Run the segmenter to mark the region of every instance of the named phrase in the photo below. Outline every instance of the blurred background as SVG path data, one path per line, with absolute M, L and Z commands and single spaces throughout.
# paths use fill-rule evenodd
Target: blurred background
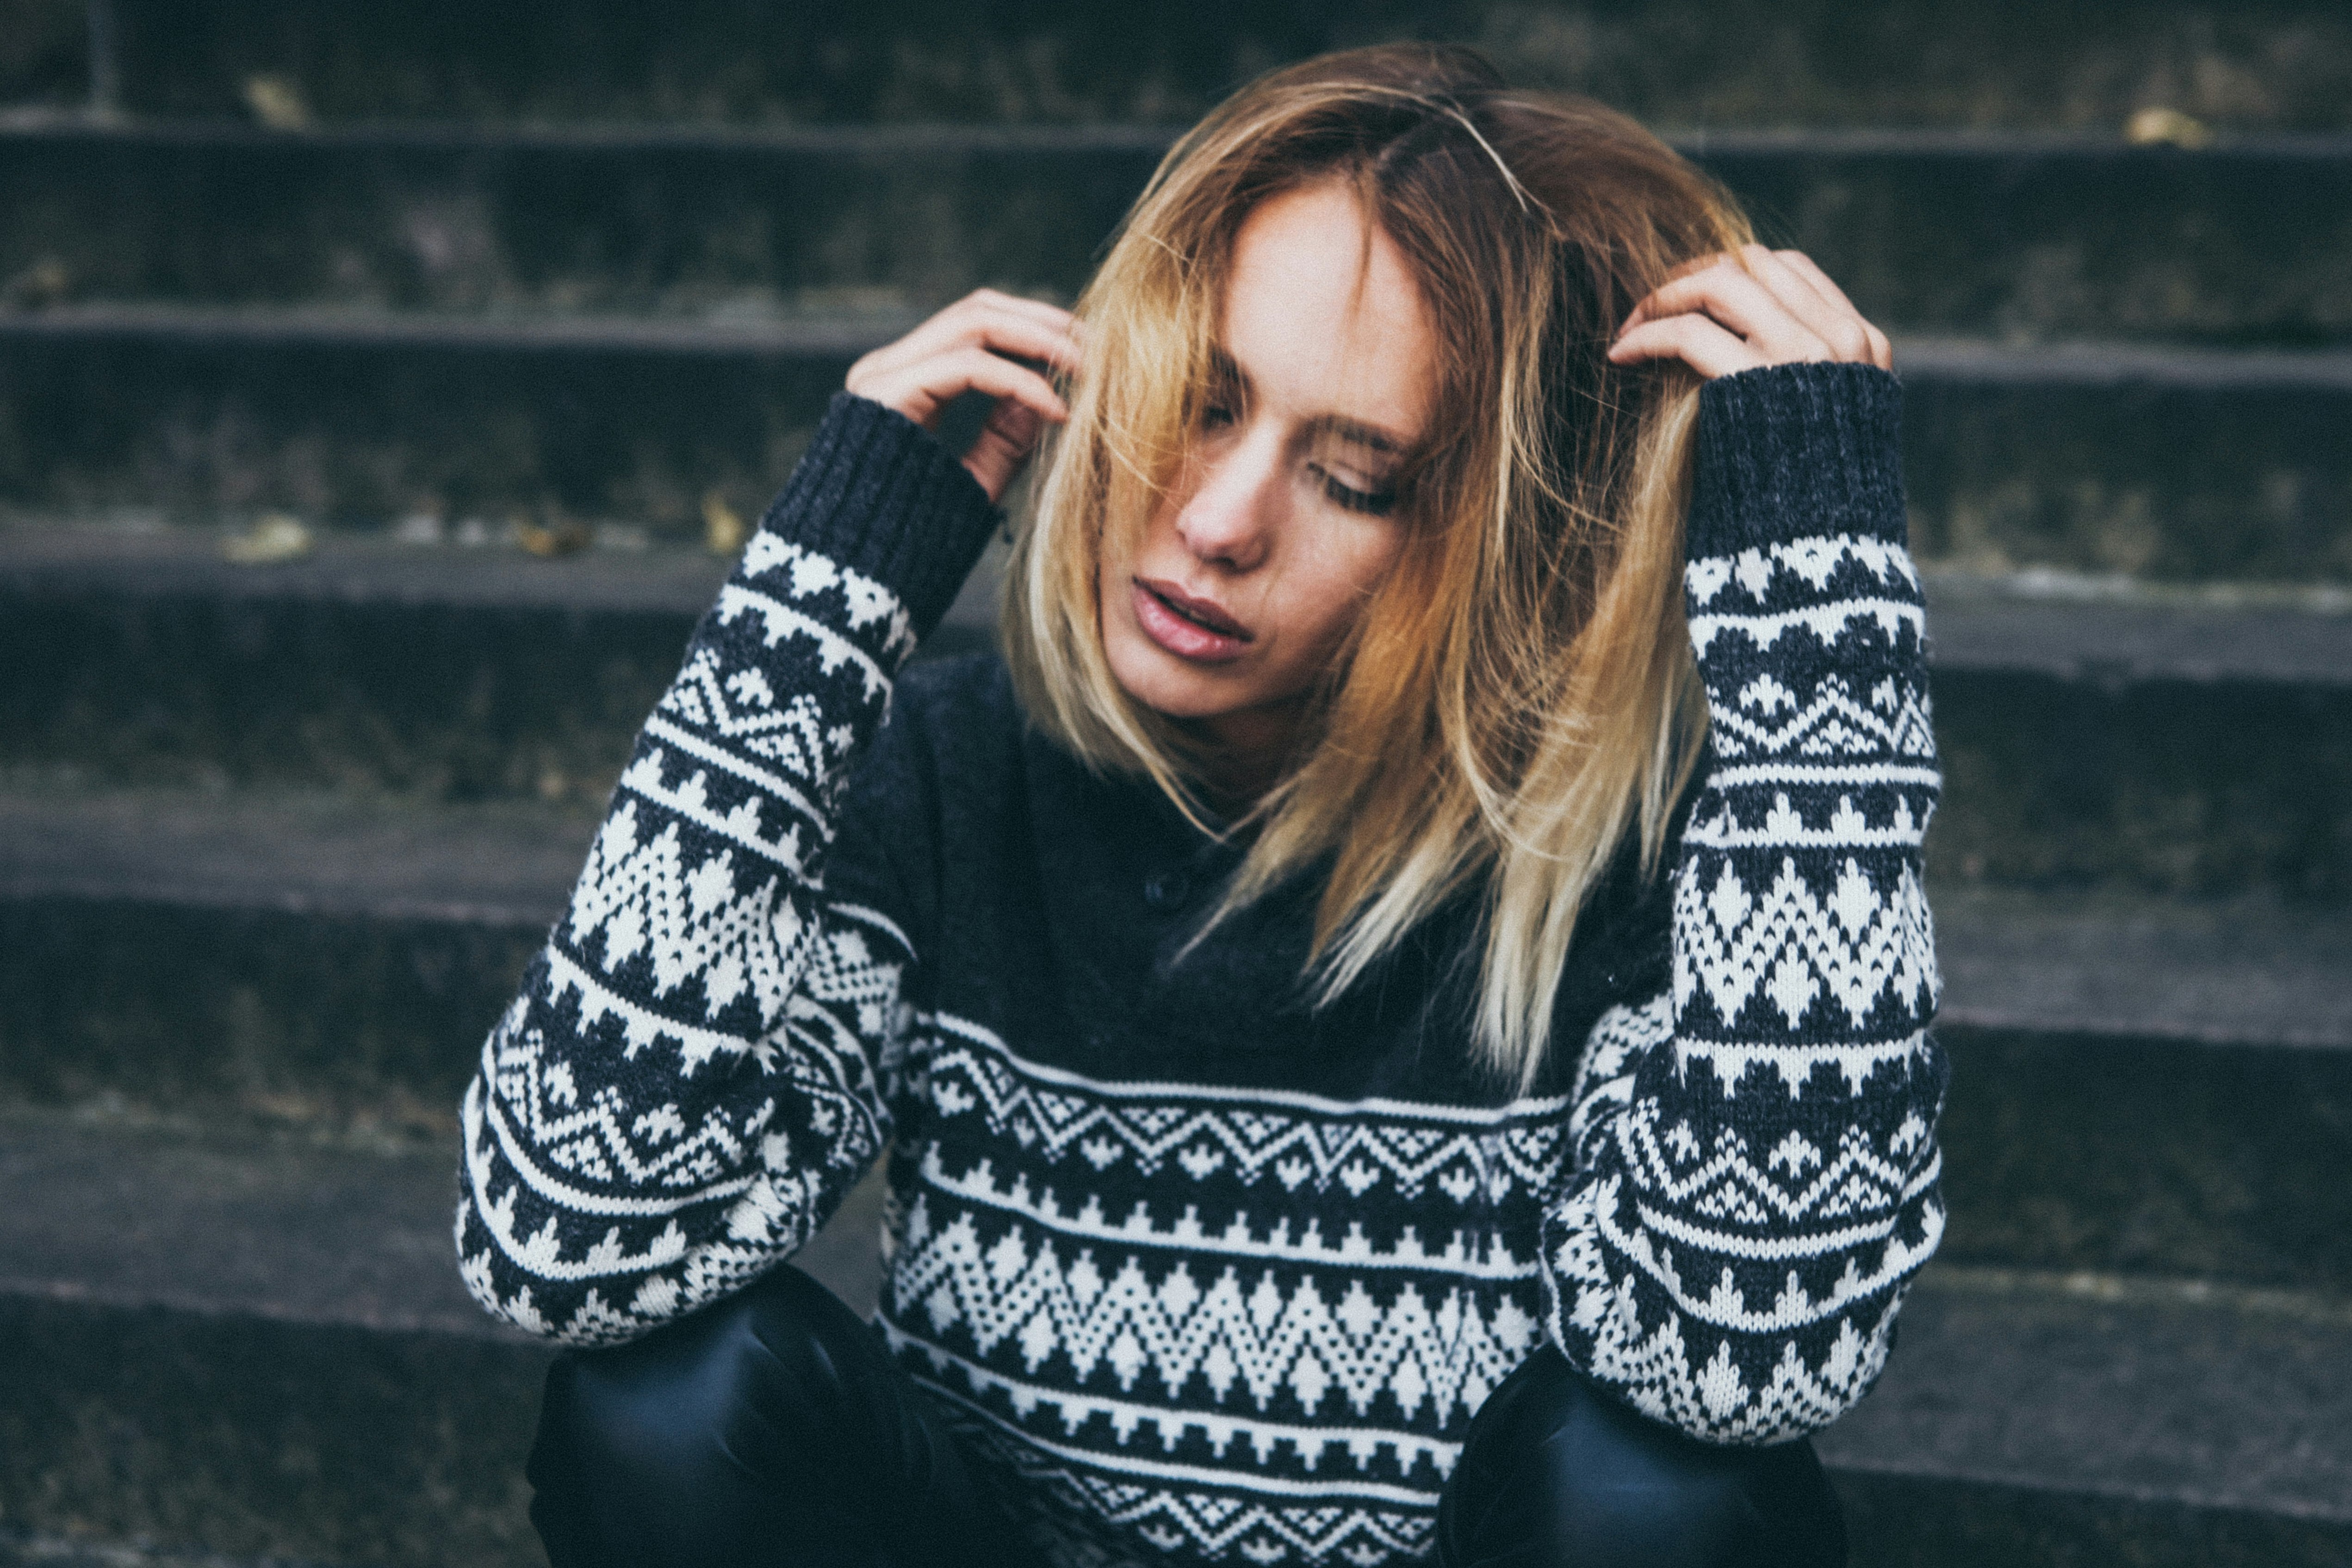
M 980 284 L 1067 301 L 1175 131 L 1258 70 L 1336 47 L 1406 37 L 1475 43 L 1523 83 L 1588 92 L 1647 120 L 1742 196 L 1771 241 L 1809 250 L 1897 340 L 1915 549 L 1927 571 L 1948 798 L 1928 843 L 1956 1075 L 1945 1128 L 1951 1226 L 1883 1388 L 1822 1443 L 1854 1516 L 1857 1564 L 2343 1564 L 2352 1548 L 2352 17 L 2341 2 L 1245 0 L 1218 6 L 971 0 L 877 4 L 0 0 L 0 1564 L 534 1563 L 520 1470 L 546 1352 L 493 1330 L 458 1287 L 447 1239 L 457 1101 L 481 1039 L 562 900 L 631 738 L 718 581 L 855 356 Z M 988 642 L 992 559 L 924 656 Z

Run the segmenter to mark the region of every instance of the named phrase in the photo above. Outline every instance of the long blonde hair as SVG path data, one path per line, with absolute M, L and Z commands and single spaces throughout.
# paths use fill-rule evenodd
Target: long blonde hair
M 1404 544 L 1317 695 L 1311 745 L 1247 820 L 1257 831 L 1218 917 L 1328 856 L 1310 959 L 1317 995 L 1336 998 L 1455 893 L 1483 886 L 1485 940 L 1473 1050 L 1521 1087 L 1534 1081 L 1550 1032 L 1554 994 L 1580 910 L 1629 833 L 1638 833 L 1643 874 L 1655 876 L 1674 807 L 1701 753 L 1706 715 L 1684 624 L 1680 583 L 1699 382 L 1680 367 L 1617 369 L 1604 350 L 1625 315 L 1679 266 L 1747 241 L 1748 227 L 1729 196 L 1626 117 L 1583 99 L 1516 93 L 1468 50 L 1393 45 L 1329 56 L 1265 77 L 1222 106 L 1169 152 L 1080 301 L 1087 363 L 1013 554 L 1001 626 L 1006 656 L 1029 719 L 1095 768 L 1148 775 L 1198 820 L 1205 758 L 1193 738 L 1123 692 L 1105 661 L 1096 595 L 1106 530 L 1139 528 L 1161 502 L 1200 427 L 1236 231 L 1267 197 L 1319 182 L 1342 181 L 1408 261 L 1440 344 L 1433 422 L 1402 485 Z

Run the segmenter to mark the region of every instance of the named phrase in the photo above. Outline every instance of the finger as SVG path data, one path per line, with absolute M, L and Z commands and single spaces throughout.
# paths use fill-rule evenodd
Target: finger
M 1751 246 L 1742 253 L 1751 275 L 1829 349 L 1839 362 L 1870 362 L 1871 346 L 1865 324 L 1849 304 L 1834 304 L 1809 278 L 1762 246 Z
M 1784 250 L 1773 253 L 1781 262 L 1811 281 L 1814 287 L 1839 308 L 1851 313 L 1861 322 L 1869 342 L 1869 361 L 1880 369 L 1891 371 L 1893 367 L 1891 343 L 1886 334 L 1861 314 L 1843 290 L 1811 257 L 1797 250 Z
M 873 350 L 848 368 L 851 376 L 884 376 L 961 348 L 985 348 L 1025 360 L 1042 360 L 1061 369 L 1074 369 L 1077 361 L 1077 340 L 1054 324 L 992 306 L 942 311 L 905 336 Z
M 968 301 L 933 318 L 905 337 L 863 356 L 851 369 L 847 383 L 856 392 L 859 381 L 892 375 L 913 365 L 961 349 L 979 348 L 1012 357 L 1042 361 L 1066 374 L 1076 374 L 1082 359 L 1081 350 L 1063 321 L 1010 310 L 992 303 L 974 305 Z
M 1782 249 L 1769 253 L 1781 264 L 1803 276 L 1822 297 L 1837 308 L 1858 317 L 1862 314 L 1838 284 L 1805 253 L 1793 249 Z
M 1689 277 L 1665 284 L 1646 300 L 1636 315 L 1645 321 L 1655 322 L 1673 316 L 1701 312 L 1748 341 L 1769 364 L 1832 359 L 1832 348 L 1801 322 L 1782 302 L 1736 262 L 1728 259 Z
M 968 297 L 959 304 L 986 305 L 1024 315 L 1043 324 L 1066 329 L 1077 319 L 1070 310 L 1045 301 L 1033 299 L 982 287 Z
M 1727 253 L 1715 253 L 1686 261 L 1673 268 L 1660 287 L 1661 290 L 1668 285 L 1686 280 L 1708 269 L 1736 264 Z M 1656 310 L 1654 303 L 1657 298 L 1656 290 L 1638 303 L 1621 324 L 1618 331 L 1621 335 L 1641 322 L 1656 315 L 1672 313 Z
M 1064 373 L 1076 374 L 1082 361 L 1082 351 L 1075 337 L 1062 324 L 1034 319 L 1011 313 L 1001 313 L 975 319 L 974 329 L 963 346 L 976 346 L 1007 357 L 1043 362 Z
M 934 318 L 945 331 L 941 343 L 976 340 L 992 329 L 1002 329 L 1011 323 L 1013 331 L 1032 331 L 1041 329 L 1055 338 L 1075 340 L 1075 316 L 1058 306 L 982 288 L 969 295 Z
M 1607 354 L 1612 362 L 1625 366 L 1650 361 L 1678 359 L 1708 379 L 1761 367 L 1769 362 L 1752 344 L 1721 324 L 1701 314 L 1683 313 L 1640 324 L 1617 340 Z
M 1001 401 L 961 460 L 992 501 L 1000 499 L 1012 479 L 1034 449 L 1045 424 L 1034 410 L 1008 399 Z
M 1066 330 L 1070 315 L 1058 308 L 982 288 L 930 315 L 903 336 L 872 351 L 865 358 L 885 371 L 947 349 L 982 340 L 989 321 L 1025 320 L 1034 325 Z
M 1068 418 L 1067 409 L 1048 381 L 1036 371 L 979 347 L 954 350 L 850 389 L 900 413 L 928 430 L 934 427 L 940 411 L 950 401 L 969 390 L 1013 401 L 1035 412 L 1042 418 L 1057 423 Z

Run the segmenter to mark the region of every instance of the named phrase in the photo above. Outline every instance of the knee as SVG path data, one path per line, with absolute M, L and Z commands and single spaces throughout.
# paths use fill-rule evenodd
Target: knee
M 1842 1568 L 1846 1557 L 1843 1515 L 1809 1442 L 1742 1448 L 1705 1444 L 1643 1416 L 1605 1396 L 1571 1369 L 1555 1347 L 1546 1346 L 1499 1387 L 1477 1415 L 1442 1502 L 1438 1529 L 1440 1558 L 1445 1568 L 1474 1568 L 1488 1563 L 1534 1563 L 1574 1568 Z
M 625 1345 L 562 1354 L 550 1369 L 528 1473 L 535 1492 L 533 1516 L 559 1564 L 601 1561 L 597 1554 L 562 1549 L 570 1536 L 625 1540 L 639 1522 L 728 1515 L 755 1504 L 763 1472 L 788 1469 L 796 1456 L 824 1451 L 824 1434 L 844 1406 L 838 1374 L 865 1327 L 823 1287 L 795 1269 L 784 1266 L 740 1292 Z
M 824 1309 L 845 1312 L 823 1288 L 796 1270 L 780 1268 L 745 1290 L 625 1345 L 564 1354 L 549 1371 L 538 1448 L 586 1466 L 607 1462 L 656 1473 L 709 1448 L 712 1440 L 748 1416 L 771 1425 L 792 1426 L 826 1398 L 827 1341 L 834 1327 Z

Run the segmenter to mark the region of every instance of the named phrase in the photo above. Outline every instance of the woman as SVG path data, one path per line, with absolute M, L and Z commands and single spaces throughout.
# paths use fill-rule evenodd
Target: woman
M 533 1467 L 535 1518 L 559 1567 L 604 1563 L 1839 1563 L 1843 1526 L 1804 1436 L 1859 1398 L 1882 1366 L 1900 1292 L 1937 1242 L 1935 973 L 1917 855 L 1937 789 L 1885 340 L 1806 259 L 1754 246 L 1729 201 L 1643 131 L 1593 105 L 1514 97 L 1466 53 L 1398 47 L 1310 61 L 1246 89 L 1171 152 L 1075 313 L 983 293 L 860 362 L 649 718 L 578 888 L 468 1092 L 458 1244 L 470 1288 L 494 1313 L 579 1347 L 554 1367 Z M 1061 427 L 1009 572 L 1003 655 L 898 671 L 1003 520 L 994 505 L 1046 426 Z M 878 1330 L 785 1260 L 887 1150 L 895 1211 Z M 968 453 L 929 436 L 946 402 L 974 390 L 1000 401 Z

